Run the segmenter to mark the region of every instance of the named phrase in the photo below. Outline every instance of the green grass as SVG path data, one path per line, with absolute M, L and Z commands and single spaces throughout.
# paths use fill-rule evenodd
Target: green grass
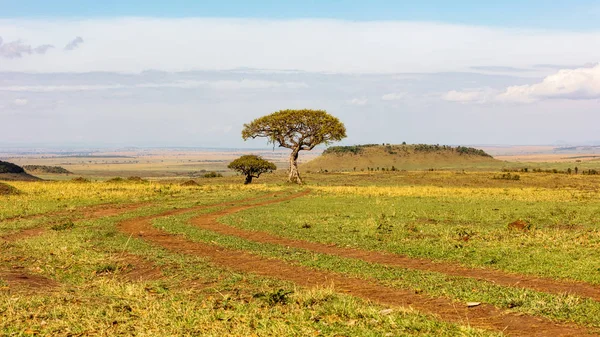
M 600 206 L 595 200 L 571 202 L 560 201 L 550 202 L 530 202 L 476 198 L 438 197 L 376 197 L 345 195 L 332 195 L 324 193 L 290 201 L 282 205 L 273 205 L 249 210 L 222 218 L 223 222 L 243 229 L 264 231 L 285 237 L 366 249 L 385 251 L 416 257 L 454 261 L 468 266 L 483 267 L 556 278 L 568 278 L 600 284 L 600 258 L 596 252 L 600 243 L 600 232 L 596 225 L 600 220 Z M 511 231 L 506 226 L 517 219 L 527 220 L 535 228 L 529 232 Z M 469 235 L 468 241 L 464 241 L 465 233 Z
M 334 288 L 304 289 L 287 282 L 231 271 L 200 257 L 180 255 L 152 245 L 138 238 L 121 234 L 116 227 L 117 221 L 159 213 L 175 208 L 185 208 L 263 195 L 266 200 L 276 192 L 295 193 L 300 189 L 282 183 L 285 178 L 280 173 L 262 176 L 255 185 L 243 187 L 240 176 L 198 180 L 200 187 L 181 187 L 178 181 L 136 183 L 10 182 L 23 192 L 20 196 L 0 197 L 0 236 L 35 227 L 47 228 L 43 235 L 0 245 L 0 335 L 24 335 L 33 331 L 42 335 L 91 334 L 132 335 L 328 335 L 369 336 L 456 335 L 477 336 L 498 335 L 440 321 L 436 317 L 397 307 L 391 315 L 379 314 L 385 307 L 335 292 Z M 596 226 L 600 221 L 600 176 L 522 173 L 519 181 L 492 179 L 498 172 L 417 172 L 308 174 L 304 177 L 313 192 L 309 196 L 225 216 L 220 221 L 243 229 L 266 231 L 284 237 L 453 262 L 471 266 L 600 284 L 600 232 Z M 509 310 L 600 329 L 600 303 L 573 296 L 553 295 L 432 272 L 407 270 L 274 245 L 261 244 L 194 228 L 187 223 L 190 217 L 223 208 L 211 208 L 155 220 L 154 226 L 173 233 L 182 233 L 192 240 L 250 252 L 295 264 L 369 280 L 435 297 L 440 296 L 460 302 L 481 301 Z M 24 266 L 24 272 L 44 276 L 59 283 L 56 289 L 19 293 L 1 275 L 15 266 Z M 103 203 L 125 203 L 146 202 L 144 207 L 116 216 L 85 220 L 78 207 Z M 127 256 L 136 256 L 147 264 L 159 266 L 164 277 L 137 281 L 128 280 Z M 526 220 L 533 228 L 527 232 L 511 231 L 506 225 L 518 219 Z M 40 217 L 2 221 L 9 217 L 36 214 Z
M 549 294 L 523 289 L 501 286 L 468 278 L 449 276 L 440 273 L 419 271 L 385 266 L 352 259 L 342 258 L 289 247 L 253 242 L 230 236 L 219 235 L 213 232 L 191 227 L 188 222 L 196 213 L 156 219 L 153 225 L 174 234 L 184 234 L 192 240 L 205 242 L 239 250 L 250 251 L 266 257 L 282 259 L 299 265 L 346 274 L 350 276 L 379 281 L 387 285 L 401 289 L 409 289 L 435 297 L 448 297 L 459 302 L 479 301 L 512 311 L 546 317 L 553 320 L 579 323 L 600 329 L 600 302 L 566 295 L 562 296 Z
M 25 272 L 41 275 L 60 282 L 58 288 L 25 294 L 16 295 L 0 289 L 0 335 L 65 335 L 69 334 L 152 335 L 267 336 L 277 335 L 288 336 L 323 335 L 379 336 L 390 334 L 394 336 L 493 336 L 497 334 L 439 321 L 434 317 L 399 308 L 387 315 L 379 313 L 384 307 L 337 293 L 332 289 L 303 289 L 286 282 L 237 273 L 216 266 L 201 258 L 176 254 L 119 233 L 114 226 L 118 221 L 135 217 L 159 213 L 167 209 L 239 199 L 245 196 L 243 192 L 229 194 L 217 190 L 185 200 L 173 200 L 136 210 L 122 215 L 92 220 L 78 220 L 74 227 L 59 231 L 48 231 L 44 235 L 3 245 L 0 271 L 17 264 L 25 266 Z M 123 254 L 136 255 L 160 267 L 165 277 L 160 279 L 135 282 L 123 278 L 125 272 L 118 267 Z

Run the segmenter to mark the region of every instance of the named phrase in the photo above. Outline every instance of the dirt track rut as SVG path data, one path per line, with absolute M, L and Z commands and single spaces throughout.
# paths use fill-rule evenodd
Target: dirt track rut
M 13 221 L 19 219 L 23 219 L 38 218 L 44 216 L 59 216 L 69 214 L 82 214 L 82 218 L 75 219 L 76 221 L 96 219 L 104 217 L 120 215 L 121 214 L 141 208 L 141 207 L 151 205 L 150 203 L 135 203 L 131 204 L 106 204 L 80 208 L 73 212 L 67 212 L 63 211 L 40 214 L 34 216 L 19 218 L 14 218 L 8 221 Z M 0 242 L 3 241 L 12 242 L 23 239 L 41 235 L 46 232 L 46 228 L 42 226 L 20 230 L 0 237 Z
M 221 234 L 239 237 L 251 241 L 263 243 L 283 245 L 283 246 L 309 250 L 315 252 L 347 258 L 357 259 L 368 262 L 416 270 L 439 272 L 447 275 L 467 277 L 491 282 L 498 285 L 531 289 L 554 294 L 563 294 L 567 293 L 600 301 L 600 287 L 583 282 L 555 280 L 482 268 L 468 268 L 452 262 L 435 262 L 430 260 L 410 257 L 389 253 L 333 246 L 334 245 L 287 238 L 260 231 L 250 231 L 222 224 L 217 221 L 218 217 L 251 208 L 247 206 L 241 206 L 235 208 L 202 216 L 192 219 L 191 223 L 195 226 Z
M 175 252 L 209 258 L 213 262 L 240 272 L 246 272 L 293 282 L 299 285 L 308 287 L 333 285 L 337 291 L 385 304 L 414 308 L 422 312 L 439 315 L 443 320 L 476 327 L 495 330 L 516 336 L 583 336 L 590 335 L 586 328 L 568 324 L 559 324 L 543 318 L 507 312 L 486 304 L 468 309 L 464 304 L 454 302 L 444 298 L 434 298 L 408 291 L 385 286 L 372 282 L 342 275 L 289 264 L 279 260 L 260 257 L 243 251 L 227 249 L 199 242 L 192 242 L 179 235 L 171 235 L 153 227 L 150 221 L 159 217 L 189 212 L 191 209 L 179 209 L 157 215 L 128 220 L 119 224 L 119 229 L 125 233 L 153 243 Z M 200 216 L 193 221 L 198 225 L 218 225 L 215 220 L 220 216 L 259 206 L 280 202 L 303 196 L 309 192 L 303 192 L 294 195 L 247 205 L 235 206 L 240 202 L 217 204 L 209 207 L 230 205 L 234 206 L 225 210 Z

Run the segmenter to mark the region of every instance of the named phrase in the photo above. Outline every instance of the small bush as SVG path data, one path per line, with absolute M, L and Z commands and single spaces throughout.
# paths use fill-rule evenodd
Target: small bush
M 75 227 L 75 225 L 72 221 L 68 221 L 63 223 L 62 223 L 51 226 L 51 229 L 55 231 L 60 231 L 67 230 L 71 229 Z
M 261 292 L 252 296 L 255 298 L 260 298 L 266 301 L 268 305 L 273 306 L 280 304 L 283 305 L 287 304 L 289 300 L 288 296 L 294 292 L 282 289 L 278 289 L 277 291 L 265 293 Z
M 218 173 L 214 171 L 207 173 L 202 176 L 205 178 L 213 178 L 222 177 L 224 176 L 220 173 Z
M 491 179 L 504 180 L 508 180 L 517 181 L 521 179 L 520 175 L 516 174 L 507 173 L 500 175 L 496 175 Z
M 457 239 L 460 240 L 465 241 L 465 242 L 470 240 L 476 233 L 477 232 L 475 232 L 469 228 L 461 227 L 457 228 L 456 228 L 455 232 L 457 236 Z

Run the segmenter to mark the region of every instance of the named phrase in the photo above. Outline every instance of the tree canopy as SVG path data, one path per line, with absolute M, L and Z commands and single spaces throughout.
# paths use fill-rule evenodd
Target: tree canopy
M 245 184 L 248 184 L 252 182 L 252 178 L 259 178 L 261 174 L 273 171 L 277 169 L 275 164 L 264 159 L 259 156 L 253 155 L 245 155 L 236 159 L 229 164 L 228 168 L 236 171 L 241 173 L 246 176 Z
M 246 140 L 250 138 L 265 137 L 269 142 L 292 150 L 290 157 L 290 167 L 289 182 L 303 183 L 300 178 L 297 166 L 297 160 L 299 151 L 306 150 L 313 150 L 317 145 L 324 144 L 329 144 L 334 141 L 338 141 L 346 137 L 346 130 L 344 125 L 335 117 L 322 110 L 312 110 L 308 109 L 298 110 L 291 110 L 281 110 L 254 120 L 250 124 L 245 124 L 242 133 L 242 138 Z

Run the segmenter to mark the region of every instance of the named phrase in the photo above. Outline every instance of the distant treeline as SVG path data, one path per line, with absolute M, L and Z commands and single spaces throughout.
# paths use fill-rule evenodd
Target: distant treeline
M 436 145 L 426 144 L 420 144 L 408 145 L 404 143 L 402 145 L 378 144 L 369 144 L 349 146 L 335 146 L 327 148 L 322 154 L 361 154 L 365 148 L 374 147 L 382 147 L 388 154 L 396 154 L 402 150 L 406 151 L 411 149 L 415 152 L 429 153 L 438 152 L 455 152 L 460 155 L 467 155 L 487 157 L 493 157 L 482 150 L 470 147 L 461 146 L 455 147 L 444 145 L 434 144 Z
M 542 169 L 536 168 L 532 169 L 528 168 L 512 169 L 502 169 L 503 172 L 511 172 L 530 173 L 528 172 L 537 173 L 541 173 L 564 174 L 572 174 L 595 175 L 599 175 L 600 171 L 595 169 L 581 170 L 577 167 L 574 167 L 574 169 L 568 168 L 566 170 L 550 169 Z
M 40 173 L 59 174 L 70 174 L 73 173 L 59 166 L 54 166 L 34 165 L 26 165 L 22 167 L 27 171 Z
M 0 162 L 0 173 L 12 173 L 16 174 L 20 173 L 24 173 L 24 169 L 21 167 L 15 164 L 7 162 L 1 161 Z

